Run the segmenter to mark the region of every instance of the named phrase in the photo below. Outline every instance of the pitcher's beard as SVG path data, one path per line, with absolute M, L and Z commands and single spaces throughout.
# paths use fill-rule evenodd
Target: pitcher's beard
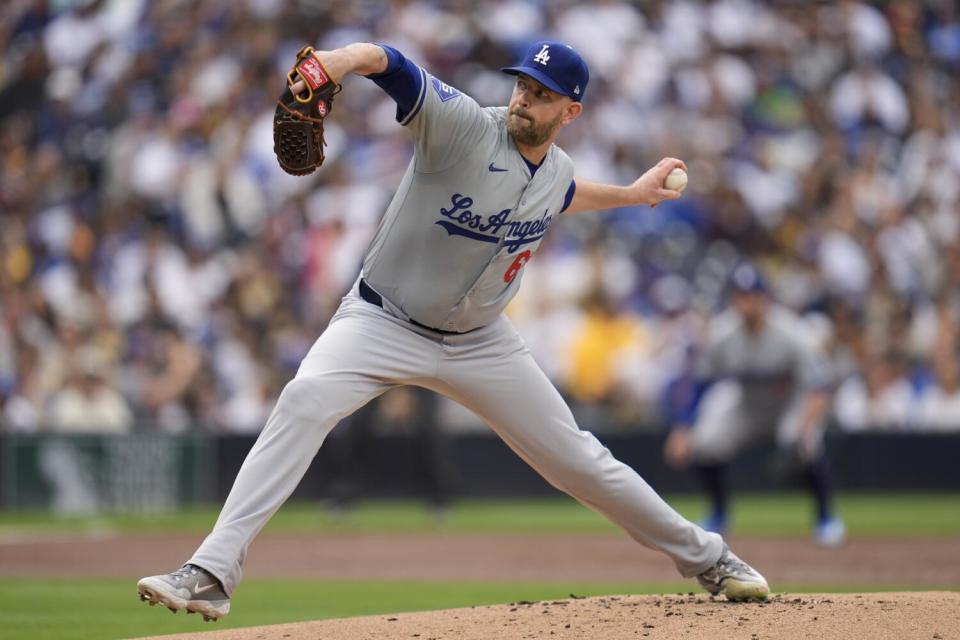
M 537 125 L 531 120 L 518 115 L 508 116 L 507 123 L 508 133 L 514 138 L 515 142 L 528 146 L 535 147 L 542 145 L 550 138 L 559 126 L 560 120 L 562 116 L 558 116 L 554 121 Z

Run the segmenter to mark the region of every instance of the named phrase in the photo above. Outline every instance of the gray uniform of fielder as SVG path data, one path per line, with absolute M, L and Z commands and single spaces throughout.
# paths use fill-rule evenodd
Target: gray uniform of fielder
M 572 161 L 554 145 L 533 176 L 506 130 L 505 108 L 481 108 L 474 100 L 421 71 L 423 83 L 415 106 L 403 120 L 415 139 L 415 154 L 365 256 L 362 273 L 368 299 L 360 297 L 359 279 L 302 363 L 294 379 L 284 389 L 264 429 L 244 463 L 213 530 L 189 562 L 214 574 L 229 595 L 239 582 L 248 544 L 296 487 L 325 438 L 337 422 L 391 387 L 415 384 L 448 396 L 478 414 L 516 453 L 556 487 L 609 518 L 640 543 L 668 554 L 684 577 L 695 576 L 715 565 L 725 548 L 721 536 L 707 532 L 674 512 L 633 469 L 616 460 L 592 434 L 579 428 L 563 399 L 534 361 L 521 336 L 501 313 L 519 287 L 523 267 L 560 211 L 573 175 Z M 371 290 L 381 305 L 370 303 Z
M 729 462 L 749 442 L 772 435 L 780 446 L 795 445 L 800 437 L 802 416 L 808 394 L 826 388 L 830 383 L 829 366 L 825 356 L 801 318 L 783 306 L 771 303 L 763 329 L 755 335 L 747 330 L 740 315 L 731 309 L 720 314 L 711 322 L 709 342 L 699 364 L 700 379 L 718 381 L 704 395 L 692 433 L 693 454 L 698 463 L 719 464 Z M 817 449 L 822 445 L 822 436 L 825 424 L 821 421 L 816 427 Z

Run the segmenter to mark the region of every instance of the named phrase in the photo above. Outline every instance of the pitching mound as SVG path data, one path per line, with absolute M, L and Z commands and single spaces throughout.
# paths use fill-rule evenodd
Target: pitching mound
M 793 640 L 865 638 L 899 640 L 909 639 L 944 640 L 960 637 L 960 593 L 944 592 L 775 595 L 765 604 L 737 604 L 703 595 L 671 596 L 613 596 L 538 602 L 416 613 L 362 617 L 165 636 L 163 640 L 257 640 L 276 639 L 299 640 L 412 640 L 517 640 L 533 638 L 578 639 L 619 639 L 728 638 Z

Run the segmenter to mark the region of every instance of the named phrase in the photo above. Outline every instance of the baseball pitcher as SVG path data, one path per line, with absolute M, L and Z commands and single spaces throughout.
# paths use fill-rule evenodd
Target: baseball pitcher
M 278 108 L 274 148 L 283 167 L 301 175 L 322 162 L 322 121 L 343 78 L 350 73 L 371 79 L 397 103 L 396 120 L 409 131 L 415 144 L 414 155 L 368 249 L 356 283 L 281 394 L 261 434 L 242 466 L 213 530 L 185 565 L 171 574 L 146 577 L 137 584 L 141 600 L 162 604 L 175 611 L 184 607 L 214 621 L 229 612 L 230 597 L 240 581 L 247 546 L 296 487 L 328 433 L 342 419 L 391 387 L 414 384 L 447 396 L 478 414 L 517 454 L 556 487 L 615 522 L 641 544 L 669 555 L 683 577 L 697 577 L 705 589 L 736 600 L 766 598 L 769 588 L 764 578 L 730 551 L 719 534 L 707 532 L 674 512 L 634 470 L 616 460 L 591 433 L 580 429 L 561 396 L 534 361 L 523 341 L 502 312 L 520 285 L 525 264 L 532 258 L 546 232 L 559 215 L 634 205 L 653 205 L 681 194 L 663 187 L 668 172 L 685 164 L 667 157 L 628 186 L 603 185 L 575 178 L 572 160 L 553 142 L 561 129 L 579 118 L 588 84 L 588 66 L 572 47 L 549 41 L 534 44 L 517 66 L 502 69 L 517 78 L 507 107 L 481 108 L 474 99 L 432 75 L 389 46 L 359 43 L 331 51 L 301 52 Z

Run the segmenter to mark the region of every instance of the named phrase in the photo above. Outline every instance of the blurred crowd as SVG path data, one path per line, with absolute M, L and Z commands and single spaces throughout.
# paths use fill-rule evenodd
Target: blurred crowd
M 395 105 L 372 82 L 348 78 L 327 125 L 328 162 L 311 178 L 292 178 L 275 165 L 271 127 L 275 100 L 296 50 L 306 42 L 327 50 L 354 41 L 384 41 L 485 105 L 506 104 L 512 79 L 498 72 L 538 37 L 568 41 L 585 56 L 592 72 L 583 115 L 560 139 L 583 178 L 627 184 L 666 154 L 687 160 L 691 185 L 679 202 L 561 218 L 524 272 L 525 282 L 509 313 L 549 375 L 579 410 L 614 428 L 654 427 L 664 422 L 664 390 L 686 367 L 710 315 L 723 307 L 726 277 L 745 256 L 762 266 L 777 300 L 803 314 L 835 365 L 834 419 L 843 430 L 960 430 L 960 13 L 954 0 L 814 3 L 740 0 L 645 2 L 513 0 L 357 0 L 7 0 L 0 10 L 0 429 L 18 431 L 134 430 L 257 432 L 275 398 L 358 274 L 361 256 L 412 153 L 408 133 L 394 121 Z

